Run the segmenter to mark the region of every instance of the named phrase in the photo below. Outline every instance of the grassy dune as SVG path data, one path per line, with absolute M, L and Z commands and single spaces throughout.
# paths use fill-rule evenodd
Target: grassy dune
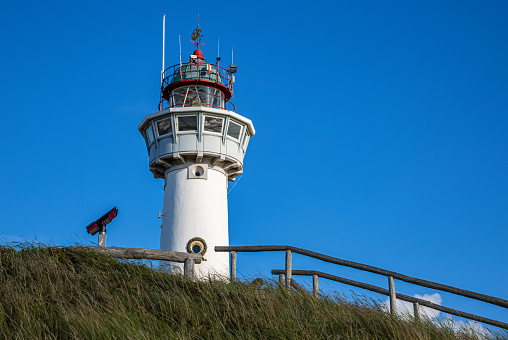
M 309 296 L 288 292 L 272 282 L 261 287 L 251 284 L 216 281 L 198 282 L 160 272 L 143 264 L 120 261 L 107 256 L 76 249 L 51 247 L 36 245 L 23 245 L 15 248 L 7 246 L 0 247 L 0 338 L 7 339 L 198 339 L 439 339 L 482 339 L 481 335 L 471 333 L 465 330 L 456 332 L 448 325 L 428 321 L 400 320 L 382 311 L 376 303 L 359 297 L 349 298 L 330 296 L 317 300 Z M 492 335 L 491 339 L 508 339 L 505 333 Z

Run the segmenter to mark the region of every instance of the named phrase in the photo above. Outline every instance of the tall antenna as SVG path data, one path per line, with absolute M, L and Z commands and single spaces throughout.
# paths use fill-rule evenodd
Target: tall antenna
M 163 15 L 163 32 L 162 37 L 163 35 L 162 42 L 162 61 L 161 80 L 161 93 L 159 105 L 159 110 L 162 111 L 163 107 L 163 102 L 162 91 L 164 84 L 165 63 L 165 15 Z
M 220 55 L 220 37 L 218 40 L 218 50 L 216 60 L 216 70 L 217 68 L 216 77 L 216 81 L 218 80 L 219 66 L 219 61 L 221 60 Z
M 233 46 L 232 48 L 232 57 L 231 64 L 234 64 L 233 59 Z
M 179 46 L 180 62 L 180 67 L 182 66 L 181 55 L 182 55 L 181 44 L 181 39 L 179 34 Z
M 163 86 L 164 75 L 165 69 L 165 15 L 163 15 L 163 32 L 162 51 L 162 62 L 161 81 L 161 86 Z
M 179 67 L 180 75 L 180 80 L 182 80 L 182 61 L 181 54 L 182 56 L 181 47 L 181 39 L 179 34 L 179 50 L 180 56 L 179 54 L 180 60 L 180 69 Z

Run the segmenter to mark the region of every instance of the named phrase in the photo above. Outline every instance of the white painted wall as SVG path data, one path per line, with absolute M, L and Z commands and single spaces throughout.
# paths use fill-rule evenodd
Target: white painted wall
M 218 245 L 229 246 L 228 227 L 227 194 L 227 178 L 222 169 L 216 167 L 207 169 L 206 179 L 198 178 L 189 178 L 189 166 L 193 167 L 193 163 L 187 163 L 183 166 L 169 169 L 165 173 L 166 183 L 164 195 L 162 226 L 160 249 L 187 252 L 187 244 L 190 239 L 197 237 L 204 239 L 207 245 L 207 251 L 203 258 L 207 260 L 195 265 L 195 271 L 198 278 L 218 274 L 229 278 L 229 253 L 225 252 L 221 253 L 214 252 L 214 247 Z M 183 264 L 172 264 L 178 266 L 183 270 Z

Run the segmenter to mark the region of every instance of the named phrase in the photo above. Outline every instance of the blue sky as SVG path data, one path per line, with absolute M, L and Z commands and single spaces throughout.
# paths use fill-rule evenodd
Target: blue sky
M 160 231 L 157 213 L 162 207 L 163 192 L 149 171 L 146 147 L 136 127 L 144 116 L 157 110 L 161 61 L 161 15 L 166 13 L 166 65 L 178 63 L 178 35 L 181 35 L 184 61 L 193 50 L 190 37 L 199 13 L 206 59 L 216 58 L 218 38 L 223 64 L 229 64 L 232 46 L 238 69 L 235 92 L 237 112 L 253 120 L 257 134 L 250 142 L 244 166 L 244 176 L 228 196 L 231 245 L 288 244 L 507 299 L 508 177 L 508 44 L 507 3 L 503 1 L 407 1 L 254 2 L 147 2 L 27 2 L 2 3 L 0 12 L 1 134 L 2 150 L 0 154 L 2 237 L 9 241 L 25 237 L 63 245 L 78 239 L 97 241 L 86 234 L 85 225 L 116 205 L 120 213 L 108 229 L 108 245 L 158 248 Z M 239 271 L 248 277 L 284 266 L 282 254 L 239 254 Z M 442 304 L 508 322 L 508 311 L 441 293 Z M 314 268 L 384 286 L 387 279 L 332 266 L 295 256 L 295 268 Z M 402 292 L 410 295 L 436 292 L 397 282 Z

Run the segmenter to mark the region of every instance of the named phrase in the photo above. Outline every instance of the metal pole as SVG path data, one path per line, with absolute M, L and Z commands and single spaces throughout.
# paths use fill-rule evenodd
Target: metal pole
M 101 247 L 106 247 L 106 231 L 104 230 L 105 231 L 100 231 L 98 237 L 98 246 Z
M 102 222 L 99 227 L 98 242 L 98 247 L 102 247 L 105 248 L 106 246 L 106 228 L 104 224 Z
M 159 111 L 162 111 L 164 106 L 163 101 L 164 101 L 163 94 L 164 85 L 165 65 L 165 15 L 163 15 L 163 25 L 162 52 L 162 60 L 161 81 L 161 89 L 159 107 Z
M 292 251 L 290 250 L 286 250 L 285 270 L 285 284 L 286 288 L 290 290 L 291 288 L 291 284 L 292 264 Z
M 237 256 L 237 252 L 235 251 L 231 251 L 230 254 L 231 266 L 231 270 L 230 277 L 231 281 L 236 282 L 236 270 Z
M 219 67 L 220 55 L 220 37 L 218 40 L 218 52 L 216 60 L 216 82 L 218 82 Z
M 164 75 L 165 69 L 165 15 L 163 15 L 163 33 L 162 52 L 162 62 L 161 81 L 161 86 L 163 86 Z
M 179 34 L 179 47 L 180 63 L 180 80 L 182 80 L 182 72 L 181 68 L 182 66 L 181 53 L 182 55 L 181 48 L 181 39 Z
M 390 309 L 391 314 L 395 316 L 397 314 L 396 299 L 396 293 L 395 288 L 393 275 L 388 277 L 389 289 Z
M 319 279 L 318 275 L 313 275 L 313 296 L 317 298 L 319 297 Z
M 420 311 L 419 304 L 418 302 L 414 302 L 413 304 L 414 312 L 414 318 L 417 320 L 421 319 L 420 318 Z
M 188 258 L 184 260 L 184 276 L 186 277 L 193 278 L 194 276 L 194 268 L 195 260 L 190 258 Z

